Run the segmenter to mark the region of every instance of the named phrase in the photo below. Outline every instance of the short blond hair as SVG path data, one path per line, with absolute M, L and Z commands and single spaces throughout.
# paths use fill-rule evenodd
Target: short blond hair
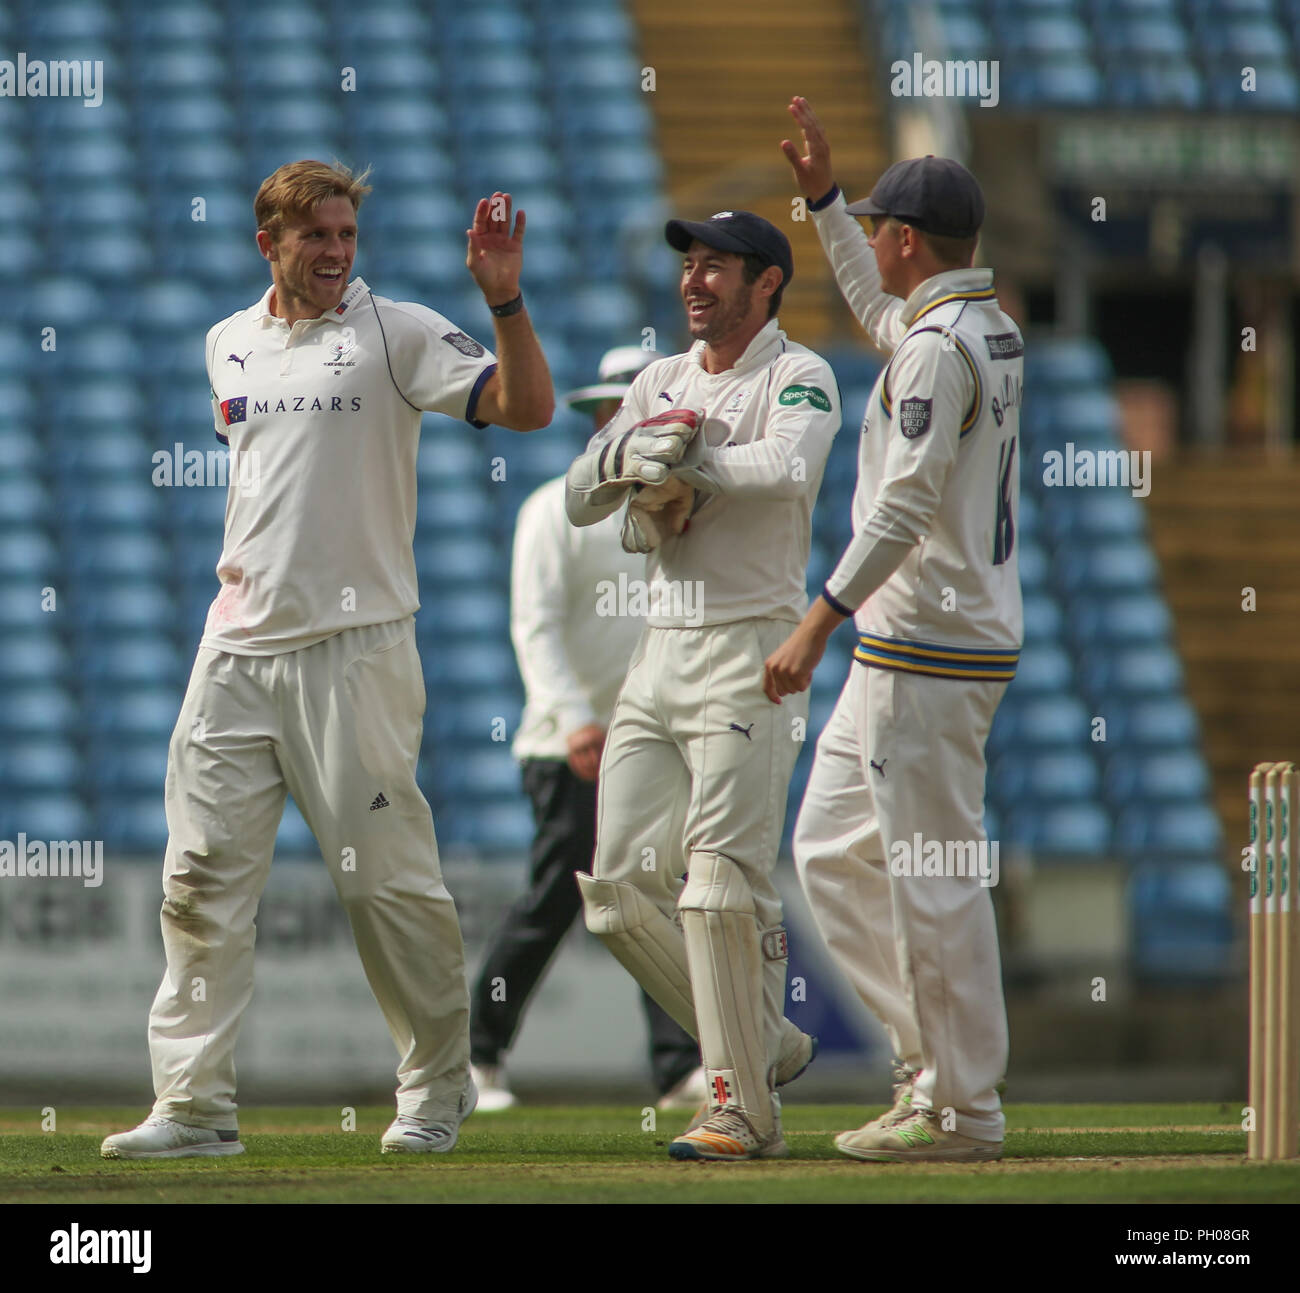
M 348 198 L 355 212 L 371 189 L 365 182 L 370 172 L 370 168 L 357 175 L 337 161 L 331 164 L 313 160 L 300 160 L 280 167 L 263 181 L 256 196 L 254 205 L 258 231 L 265 230 L 274 241 L 278 241 L 287 223 L 306 219 L 323 203 L 338 195 Z

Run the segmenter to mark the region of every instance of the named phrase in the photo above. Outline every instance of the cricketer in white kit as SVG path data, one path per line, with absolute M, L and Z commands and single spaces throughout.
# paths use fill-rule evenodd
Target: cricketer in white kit
M 837 385 L 826 361 L 782 333 L 774 309 L 793 269 L 788 241 L 774 226 L 751 213 L 726 211 L 702 222 L 669 221 L 667 241 L 685 256 L 681 288 L 694 345 L 688 352 L 652 364 L 634 379 L 620 410 L 569 469 L 567 503 L 574 524 L 593 524 L 626 504 L 624 546 L 647 552 L 648 619 L 615 708 L 601 763 L 594 875 L 579 875 L 588 927 L 681 1026 L 699 1039 L 710 1095 L 707 1117 L 668 1147 L 671 1157 L 729 1161 L 785 1154 L 776 1087 L 798 1075 L 814 1055 L 816 1043 L 783 1016 L 787 952 L 781 900 L 771 878 L 781 840 L 788 783 L 803 737 L 806 703 L 776 709 L 763 697 L 761 664 L 803 614 L 813 505 L 840 414 Z M 646 485 L 679 491 L 666 512 L 645 510 Z
M 431 813 L 415 779 L 426 695 L 412 627 L 419 600 L 413 552 L 417 451 L 422 410 L 526 431 L 547 424 L 554 408 L 550 377 L 518 292 L 524 214 L 512 230 L 508 194 L 480 201 L 470 231 L 467 264 L 494 315 L 500 360 L 430 308 L 376 296 L 360 278 L 349 281 L 366 178 L 316 161 L 284 165 L 263 183 L 255 201 L 259 248 L 270 264 L 273 285 L 257 304 L 219 323 L 207 335 L 207 361 L 217 432 L 235 454 L 257 456 L 256 490 L 231 472 L 218 596 L 212 605 L 169 751 L 165 796 L 169 831 L 161 921 L 167 968 L 150 1013 L 149 1034 L 156 1102 L 145 1124 L 104 1140 L 102 1155 L 115 1159 L 238 1154 L 234 1053 L 241 1016 L 252 994 L 254 922 L 287 792 L 291 792 L 315 836 L 350 921 L 363 967 L 398 1050 L 397 1118 L 381 1140 L 383 1153 L 451 1150 L 476 1097 L 468 1066 L 468 997 L 458 915 L 441 875 Z
M 852 540 L 800 627 L 767 663 L 765 685 L 773 701 L 806 689 L 832 630 L 852 614 L 860 640 L 849 677 L 821 738 L 795 830 L 795 862 L 811 908 L 836 962 L 885 1028 L 899 1057 L 894 1107 L 879 1119 L 835 1138 L 841 1152 L 865 1160 L 955 1160 L 999 1158 L 1005 1129 L 998 1088 L 1005 1073 L 1008 1043 L 996 929 L 987 878 L 968 862 L 984 840 L 985 744 L 995 711 L 1016 667 L 1023 634 L 1015 536 L 1023 343 L 1015 323 L 998 308 L 991 271 L 969 268 L 985 206 L 977 182 L 959 163 L 931 157 L 900 162 L 885 172 L 869 199 L 847 208 L 835 185 L 825 136 L 805 100 L 795 98 L 790 110 L 803 131 L 807 156 L 783 141 L 843 294 L 877 347 L 890 357 L 873 390 L 862 426 Z M 944 870 L 900 856 L 919 839 L 943 849 Z M 855 215 L 871 215 L 874 231 L 868 240 Z

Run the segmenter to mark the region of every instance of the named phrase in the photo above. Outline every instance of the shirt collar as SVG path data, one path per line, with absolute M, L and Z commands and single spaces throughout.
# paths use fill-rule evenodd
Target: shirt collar
M 903 304 L 902 317 L 904 324 L 909 327 L 927 310 L 951 300 L 995 301 L 996 297 L 993 287 L 993 271 L 989 269 L 972 269 L 968 268 L 941 272 L 927 279 L 916 288 Z
M 784 345 L 786 334 L 780 329 L 778 319 L 774 317 L 767 321 L 732 367 L 722 373 L 710 375 L 723 376 L 764 367 Z M 697 341 L 692 347 L 690 353 L 695 364 L 703 370 L 705 341 Z
M 302 321 L 309 323 L 342 320 L 369 290 L 364 280 L 358 277 L 351 280 L 342 297 L 339 306 L 314 319 Z M 269 303 L 274 290 L 274 282 L 251 309 L 251 318 L 264 328 L 284 321 L 270 313 Z

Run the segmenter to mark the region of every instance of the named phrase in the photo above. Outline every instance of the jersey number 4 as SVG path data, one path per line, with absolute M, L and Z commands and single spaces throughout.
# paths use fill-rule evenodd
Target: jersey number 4
M 992 564 L 996 565 L 1005 563 L 1013 551 L 1015 536 L 1015 525 L 1012 510 L 1011 488 L 1016 446 L 1016 436 L 1002 443 L 999 453 L 998 492 L 995 521 L 995 531 Z

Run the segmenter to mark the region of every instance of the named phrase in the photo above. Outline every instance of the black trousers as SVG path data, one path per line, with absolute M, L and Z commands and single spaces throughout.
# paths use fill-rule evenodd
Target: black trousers
M 474 989 L 471 1005 L 471 1060 L 478 1066 L 497 1064 L 513 1042 L 531 993 L 541 979 L 559 943 L 581 911 L 581 895 L 572 873 L 578 871 L 590 872 L 595 853 L 597 783 L 581 781 L 562 760 L 533 759 L 523 763 L 523 784 L 532 804 L 536 830 L 530 852 L 531 879 L 527 892 L 512 906 L 492 941 Z M 700 1064 L 698 1045 L 650 996 L 641 993 L 650 1038 L 650 1062 L 655 1084 L 662 1095 Z M 494 980 L 504 984 L 504 1000 L 494 1000 Z M 618 972 L 611 958 L 611 974 Z

